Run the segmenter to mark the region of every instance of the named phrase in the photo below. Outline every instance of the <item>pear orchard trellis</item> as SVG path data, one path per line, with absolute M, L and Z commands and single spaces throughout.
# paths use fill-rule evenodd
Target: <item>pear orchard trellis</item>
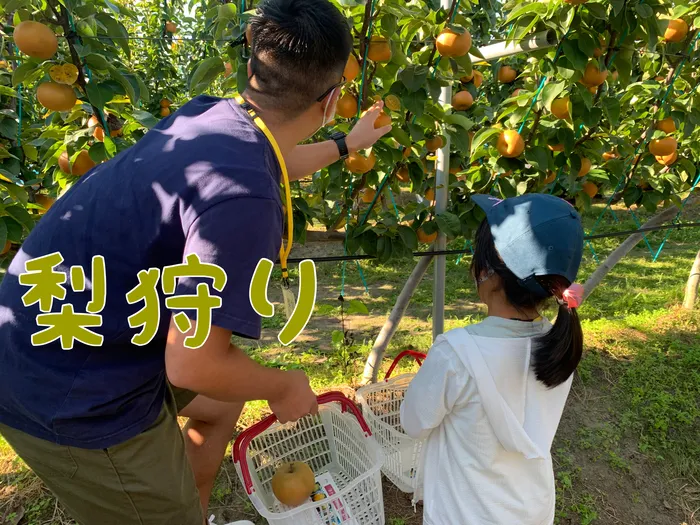
M 561 54 L 562 46 L 571 31 L 571 20 L 568 29 L 559 42 L 552 38 L 552 31 L 526 37 L 516 44 L 506 41 L 495 44 L 474 49 L 482 57 L 470 56 L 472 62 L 482 63 L 520 53 L 557 46 L 554 59 L 554 64 Z M 434 338 L 444 330 L 445 275 L 446 254 L 446 233 L 441 229 L 432 248 L 435 257 L 433 331 Z M 447 211 L 450 159 L 450 136 L 446 133 L 443 147 L 437 151 L 435 186 L 435 216 Z M 362 74 L 359 92 L 357 118 L 360 114 L 367 77 L 369 45 L 373 33 L 377 0 L 367 0 L 365 9 L 370 13 L 366 30 L 362 36 L 361 47 L 364 51 L 361 67 Z M 648 130 L 636 146 L 635 151 L 628 159 L 622 176 L 589 234 L 589 238 L 595 238 L 595 232 L 606 212 L 610 211 L 617 222 L 617 217 L 610 207 L 616 193 L 628 178 L 628 171 L 631 166 L 630 181 L 639 161 L 631 162 L 635 154 L 649 142 L 653 134 Z M 674 81 L 679 77 L 688 55 L 692 52 L 700 34 L 695 34 L 685 54 L 679 55 L 680 63 L 676 64 L 672 77 L 658 108 L 662 110 L 673 90 Z M 341 281 L 341 316 L 345 282 L 346 262 L 354 258 L 364 283 L 364 277 L 358 261 L 361 257 L 348 257 L 348 242 L 351 206 L 347 205 L 343 266 Z M 528 119 L 548 81 L 547 75 L 543 74 L 528 108 L 519 126 L 519 133 L 524 130 Z M 360 225 L 366 221 L 388 182 L 396 172 L 396 167 L 387 171 L 380 183 L 369 207 L 361 220 Z M 440 6 L 447 12 L 450 24 L 459 9 L 460 0 L 440 0 Z M 610 67 L 618 53 L 619 46 L 628 36 L 624 33 L 615 45 L 611 40 L 605 63 L 606 68 Z M 439 101 L 442 105 L 450 105 L 453 86 L 448 85 L 441 87 Z M 688 198 L 700 181 L 700 174 L 693 182 L 688 196 L 683 201 L 673 223 L 677 224 Z M 422 277 L 432 256 L 422 258 L 413 272 Z M 561 165 L 549 189 L 550 193 L 554 192 L 565 165 Z M 101 108 L 93 107 L 104 129 L 109 129 Z M 66 36 L 68 41 L 76 36 L 72 16 L 68 13 L 70 31 Z M 656 254 L 652 251 L 654 261 L 658 258 L 672 229 L 670 227 Z M 530 132 L 532 136 L 538 124 L 542 107 L 535 116 Z M 165 35 L 167 5 L 163 3 L 163 39 Z M 18 137 L 19 143 L 22 126 L 21 95 L 19 100 L 20 106 Z M 353 193 L 353 178 L 346 189 L 346 202 Z M 157 39 L 152 37 L 127 36 L 122 37 L 136 40 Z M 240 0 L 240 13 L 244 13 L 246 9 L 246 0 Z M 432 66 L 434 78 L 440 60 L 439 56 Z M 576 131 L 577 143 L 587 137 L 580 137 L 582 125 Z M 495 191 L 500 179 L 496 176 L 490 191 Z M 597 104 L 603 89 L 601 85 L 593 103 Z M 240 31 L 244 34 L 245 20 L 240 17 Z M 651 126 L 656 120 L 656 111 L 651 114 Z M 638 226 L 639 222 L 633 210 L 629 210 Z M 587 240 L 593 256 L 597 259 L 595 251 Z M 82 64 L 87 75 L 91 76 L 86 64 Z M 398 216 L 392 192 L 388 190 Z M 212 42 L 218 42 L 217 39 L 200 39 Z M 20 95 L 22 88 L 21 83 L 17 88 Z M 646 245 L 652 250 L 645 236 Z M 467 240 L 463 253 L 469 245 Z

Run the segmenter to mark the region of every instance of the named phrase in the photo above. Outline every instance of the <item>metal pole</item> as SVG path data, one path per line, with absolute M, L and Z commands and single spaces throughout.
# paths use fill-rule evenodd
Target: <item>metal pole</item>
M 440 255 L 435 257 L 433 295 L 433 340 L 444 331 L 445 284 L 446 276 L 446 256 Z M 436 215 L 447 210 L 450 155 L 450 140 L 449 135 L 445 134 L 444 147 L 437 152 L 436 175 Z M 440 103 L 446 105 L 451 103 L 452 93 L 452 86 L 441 87 Z M 435 250 L 446 250 L 446 237 L 443 232 L 439 232 L 435 245 Z M 441 6 L 448 11 L 451 6 L 451 0 L 441 0 Z
M 556 33 L 552 30 L 537 33 L 517 43 L 513 42 L 507 43 L 504 41 L 485 46 L 479 49 L 484 58 L 477 57 L 473 55 L 470 55 L 472 63 L 483 64 L 493 60 L 522 53 L 527 53 L 543 49 L 554 47 L 558 44 Z

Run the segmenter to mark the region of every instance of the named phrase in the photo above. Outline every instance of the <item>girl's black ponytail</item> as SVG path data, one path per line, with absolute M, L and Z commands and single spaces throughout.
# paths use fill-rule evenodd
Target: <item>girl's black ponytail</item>
M 569 308 L 566 304 L 562 304 L 562 293 L 565 288 L 561 287 L 563 283 L 549 282 L 563 280 L 557 276 L 547 276 L 540 279 L 540 283 L 546 289 L 550 289 L 555 298 L 560 302 L 556 319 L 550 331 L 536 339 L 536 344 L 533 350 L 532 365 L 537 379 L 549 387 L 555 387 L 566 381 L 576 369 L 582 357 L 583 345 L 583 333 L 576 308 Z M 552 286 L 559 286 L 552 290 Z
M 517 309 L 528 310 L 539 309 L 553 296 L 559 304 L 559 311 L 552 329 L 547 333 L 537 338 L 533 350 L 532 365 L 536 378 L 548 387 L 553 388 L 565 382 L 575 370 L 581 360 L 583 347 L 583 335 L 576 308 L 569 308 L 563 298 L 564 292 L 571 284 L 566 278 L 556 275 L 537 277 L 538 281 L 547 294 L 543 296 L 535 294 L 521 285 L 518 279 L 506 266 L 497 252 L 488 223 L 484 219 L 476 232 L 471 270 L 472 276 L 475 280 L 492 270 L 499 277 L 508 302 Z

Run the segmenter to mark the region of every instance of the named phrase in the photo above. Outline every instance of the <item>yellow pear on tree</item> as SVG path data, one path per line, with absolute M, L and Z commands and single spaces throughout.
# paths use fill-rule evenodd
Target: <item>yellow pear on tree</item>
M 451 58 L 461 57 L 467 54 L 471 47 L 472 42 L 470 32 L 464 29 L 461 33 L 450 28 L 447 28 L 441 31 L 436 40 L 437 51 L 441 56 Z
M 589 87 L 595 87 L 599 86 L 604 83 L 608 75 L 609 71 L 600 71 L 599 67 L 595 61 L 590 61 L 587 65 L 584 71 L 582 80 L 581 81 L 583 84 Z
M 677 150 L 676 152 L 675 150 L 672 154 L 664 156 L 655 156 L 656 161 L 661 164 L 665 166 L 669 166 L 675 163 L 678 158 Z
M 571 118 L 570 109 L 570 98 L 567 96 L 563 96 L 565 97 L 558 98 L 553 101 L 551 105 L 551 111 L 553 115 L 559 119 L 565 120 L 569 120 Z
M 581 178 L 587 175 L 590 171 L 592 167 L 592 162 L 587 158 L 581 158 L 581 165 L 580 169 L 578 173 L 578 177 Z
M 658 129 L 666 133 L 672 133 L 676 131 L 675 121 L 670 117 L 664 119 L 657 121 L 656 125 L 656 129 Z
M 523 153 L 525 146 L 524 141 L 519 133 L 514 130 L 505 130 L 499 135 L 496 147 L 501 156 L 508 158 L 513 158 L 517 157 Z
M 469 109 L 473 104 L 474 101 L 472 95 L 467 91 L 459 91 L 453 96 L 451 104 L 454 109 L 458 111 L 465 110 Z
M 20 51 L 28 56 L 42 60 L 48 60 L 56 54 L 58 47 L 58 41 L 56 36 L 52 30 L 47 26 L 41 23 L 29 20 L 18 23 L 13 32 L 13 37 L 15 44 Z
M 360 71 L 360 66 L 356 57 L 352 54 L 350 54 L 344 70 L 343 74 L 347 82 L 353 81 L 358 75 Z
M 67 85 L 50 82 L 44 82 L 38 86 L 36 94 L 40 104 L 47 109 L 61 112 L 68 111 L 75 106 L 77 99 L 73 88 Z
M 514 82 L 517 76 L 517 71 L 511 67 L 506 65 L 499 68 L 498 75 L 498 81 L 501 83 L 510 83 Z
M 682 42 L 686 37 L 689 29 L 688 25 L 684 20 L 680 19 L 674 19 L 668 21 L 668 25 L 664 33 L 664 41 L 673 43 Z
M 665 157 L 671 155 L 676 151 L 677 147 L 677 142 L 675 138 L 671 137 L 668 137 L 660 139 L 655 139 L 650 142 L 648 147 L 649 151 L 652 155 L 657 156 Z
M 346 167 L 354 174 L 363 174 L 373 169 L 376 163 L 376 157 L 373 151 L 367 158 L 358 152 L 353 152 L 345 160 Z
M 426 148 L 428 152 L 433 153 L 439 149 L 441 149 L 445 144 L 444 140 L 441 135 L 436 137 L 430 138 L 426 140 Z
M 389 62 L 392 57 L 392 52 L 390 44 L 385 38 L 377 36 L 373 36 L 370 41 L 368 53 L 368 58 L 374 62 Z
M 350 93 L 346 93 L 342 96 L 341 96 L 337 103 L 336 110 L 337 115 L 343 118 L 351 118 L 356 116 L 358 107 L 358 102 L 354 95 Z

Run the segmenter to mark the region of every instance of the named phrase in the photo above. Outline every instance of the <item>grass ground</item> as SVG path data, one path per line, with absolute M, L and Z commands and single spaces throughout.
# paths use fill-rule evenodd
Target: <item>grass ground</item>
M 700 229 L 674 231 L 658 262 L 653 262 L 643 242 L 617 266 L 581 309 L 586 349 L 553 447 L 557 484 L 557 523 L 563 525 L 595 524 L 694 525 L 700 524 L 700 388 L 700 314 L 684 312 L 678 308 L 689 269 L 700 244 Z M 361 374 L 364 359 L 412 267 L 412 260 L 383 266 L 362 262 L 369 293 L 365 291 L 356 265 L 347 264 L 345 294 L 348 299 L 360 299 L 367 307 L 369 313 L 346 315 L 342 326 L 338 297 L 340 290 L 342 264 L 318 264 L 319 287 L 316 310 L 304 333 L 290 348 L 282 348 L 275 339 L 285 322 L 281 309 L 273 318 L 265 320 L 264 338 L 257 342 L 240 342 L 255 358 L 271 366 L 306 369 L 316 390 L 343 389 L 350 394 Z M 55 525 L 72 523 L 48 493 L 0 438 L 0 525 L 17 524 L 12 515 L 23 514 L 22 525 Z M 389 349 L 390 357 L 407 348 L 427 350 L 431 343 L 432 266 L 416 293 Z M 468 275 L 468 256 L 456 265 L 456 257 L 448 257 L 446 329 L 479 321 L 484 315 Z M 225 460 L 214 491 L 210 510 L 220 521 L 247 518 L 262 524 L 242 490 L 229 455 Z M 407 497 L 385 482 L 384 493 L 387 525 L 421 524 L 420 510 L 416 515 Z M 265 412 L 264 404 L 250 403 L 240 422 L 241 429 L 259 419 Z M 618 212 L 619 225 L 609 218 L 601 224 L 601 232 L 635 227 L 626 212 Z M 601 260 L 620 242 L 620 238 L 595 241 L 593 247 Z M 333 333 L 349 329 L 352 345 L 333 344 Z M 581 281 L 594 270 L 597 264 L 590 252 L 586 252 Z M 649 242 L 656 247 L 665 233 L 650 234 Z M 593 211 L 584 217 L 589 229 L 598 215 Z M 271 286 L 270 295 L 279 301 L 279 294 Z

